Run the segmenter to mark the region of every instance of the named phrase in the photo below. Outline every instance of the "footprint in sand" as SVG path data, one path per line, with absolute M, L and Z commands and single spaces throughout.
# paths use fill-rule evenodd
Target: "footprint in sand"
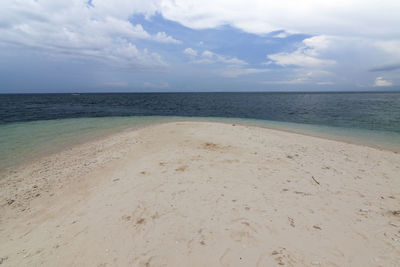
M 184 165 L 180 167 L 175 169 L 175 171 L 179 172 L 183 172 L 189 167 L 186 165 Z
M 245 240 L 250 241 L 255 241 L 255 236 L 258 232 L 255 227 L 252 226 L 250 222 L 248 222 L 246 218 L 238 218 L 240 219 L 233 220 L 234 226 L 231 228 L 236 229 L 232 231 L 230 235 L 232 239 L 238 242 L 241 242 Z
M 271 254 L 274 258 L 278 265 L 282 266 L 284 265 L 288 265 L 295 266 L 296 261 L 293 258 L 288 252 L 286 249 L 287 248 L 280 248 L 280 249 L 272 251 Z
M 289 222 L 292 227 L 295 227 L 295 223 L 293 218 L 288 217 Z

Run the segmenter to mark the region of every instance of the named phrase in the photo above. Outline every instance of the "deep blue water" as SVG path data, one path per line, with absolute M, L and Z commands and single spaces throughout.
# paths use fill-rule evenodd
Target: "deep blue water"
M 152 93 L 146 94 L 138 93 L 122 94 L 82 94 L 78 95 L 66 94 L 42 94 L 0 95 L 0 124 L 31 121 L 70 118 L 121 116 L 130 116 L 134 115 L 143 116 L 151 115 L 168 116 L 182 116 L 247 118 L 343 127 L 395 132 L 400 134 L 400 93 Z

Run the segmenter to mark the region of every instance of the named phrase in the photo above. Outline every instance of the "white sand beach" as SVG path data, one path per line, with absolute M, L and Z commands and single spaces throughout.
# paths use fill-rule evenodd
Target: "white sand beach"
M 0 181 L 0 261 L 3 266 L 400 266 L 400 154 L 363 146 L 264 128 L 213 122 L 171 122 L 123 132 L 66 149 L 61 152 L 41 158 L 2 174 Z

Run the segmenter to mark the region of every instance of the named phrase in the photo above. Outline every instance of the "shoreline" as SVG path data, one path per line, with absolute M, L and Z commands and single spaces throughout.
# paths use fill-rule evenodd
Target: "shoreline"
M 367 130 L 368 129 L 355 129 L 339 127 L 332 126 L 318 125 L 309 124 L 301 123 L 285 122 L 275 121 L 266 121 L 255 119 L 242 119 L 246 122 L 236 122 L 236 124 L 244 126 L 258 127 L 273 130 L 296 134 L 317 138 L 322 139 L 345 143 L 354 145 L 363 146 L 379 150 L 392 152 L 398 154 L 400 153 L 400 147 L 396 149 L 385 147 L 381 144 L 377 144 L 378 142 L 374 144 L 369 140 L 369 142 L 364 139 L 360 141 L 354 140 L 358 137 L 352 136 L 351 141 L 349 136 L 344 135 L 340 137 L 334 135 L 337 133 L 330 135 L 325 134 L 327 133 L 318 132 L 318 128 L 334 129 L 338 129 L 346 131 L 348 133 L 354 130 L 362 132 L 373 132 L 376 134 L 383 133 L 387 133 L 387 132 Z M 304 126 L 313 128 L 313 130 L 305 130 L 300 128 L 296 129 L 288 129 L 288 125 Z M 266 124 L 277 123 L 282 125 L 278 126 L 266 125 Z M 214 121 L 224 123 L 223 121 L 218 121 Z M 225 122 L 229 124 L 231 122 Z M 296 128 L 296 126 L 292 127 Z M 242 120 L 241 118 L 238 119 Z
M 186 117 L 164 116 L 147 116 L 141 117 L 134 116 L 132 117 L 111 117 L 99 118 L 108 120 L 121 119 L 149 118 L 149 122 L 142 122 L 138 124 L 134 124 L 105 129 L 99 129 L 85 134 L 82 140 L 82 133 L 77 133 L 76 137 L 71 137 L 67 140 L 56 142 L 55 147 L 48 149 L 43 149 L 39 148 L 39 152 L 31 154 L 25 159 L 18 159 L 17 164 L 6 166 L 0 168 L 0 177 L 5 173 L 18 169 L 22 166 L 33 163 L 39 158 L 47 157 L 52 155 L 82 144 L 109 137 L 115 134 L 126 131 L 134 130 L 153 125 L 174 122 L 211 122 L 229 124 L 235 124 L 245 126 L 257 127 L 297 134 L 350 144 L 368 147 L 375 149 L 393 152 L 397 154 L 400 153 L 400 148 L 389 148 L 388 144 L 384 145 L 376 140 L 372 142 L 363 138 L 356 140 L 358 136 L 348 136 L 352 129 L 330 126 L 294 123 L 289 122 L 269 121 L 255 119 L 239 118 L 207 117 Z M 330 129 L 344 130 L 347 134 L 339 136 L 334 134 L 328 134 L 320 130 L 325 128 Z M 372 132 L 375 134 L 385 133 L 383 132 L 361 129 L 357 129 L 357 131 Z M 56 120 L 54 121 L 73 120 L 81 120 L 82 118 L 71 119 Z M 103 131 L 102 133 L 97 133 L 98 130 Z M 37 121 L 40 123 L 49 121 Z M 94 119 L 92 118 L 83 118 L 84 119 Z M 306 128 L 311 127 L 310 130 Z
M 358 143 L 338 138 L 332 137 L 321 136 L 321 135 L 309 133 L 298 132 L 294 130 L 281 129 L 279 128 L 263 126 L 259 126 L 259 127 L 273 130 L 302 135 L 316 138 L 328 140 L 338 142 L 354 145 L 359 146 L 367 147 L 378 150 L 392 152 L 399 155 L 400 151 L 387 148 L 381 147 L 378 145 L 371 144 L 362 142 Z
M 105 138 L 111 137 L 116 134 L 122 133 L 126 131 L 132 131 L 159 123 L 164 123 L 155 121 L 156 122 L 147 122 L 136 124 L 123 125 L 119 125 L 115 127 L 94 129 L 89 133 L 85 132 L 85 133 L 80 132 L 74 133 L 76 136 L 67 138 L 63 140 L 57 140 L 53 138 L 52 142 L 55 142 L 55 147 L 49 149 L 35 148 L 41 150 L 35 153 L 31 151 L 27 152 L 33 154 L 24 159 L 18 159 L 19 162 L 17 164 L 0 168 L 0 178 L 3 173 L 12 171 L 20 168 L 27 164 L 31 164 L 40 159 L 48 157 L 80 145 L 93 142 L 100 141 Z M 74 121 L 78 122 L 81 118 L 72 118 L 70 119 L 49 120 L 26 122 L 29 123 L 38 123 Z M 109 120 L 118 119 L 129 119 L 132 117 L 104 117 Z M 84 118 L 82 119 L 87 119 L 91 120 L 96 119 L 105 119 L 103 118 Z M 155 116 L 156 120 L 160 117 Z M 48 148 L 49 144 L 45 143 Z

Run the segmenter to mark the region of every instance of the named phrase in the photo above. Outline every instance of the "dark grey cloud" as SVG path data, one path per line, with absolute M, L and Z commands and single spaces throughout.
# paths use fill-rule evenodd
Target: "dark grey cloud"
M 373 68 L 368 71 L 372 72 L 380 72 L 391 71 L 395 70 L 400 69 L 400 62 L 399 64 L 395 64 L 385 65 Z

